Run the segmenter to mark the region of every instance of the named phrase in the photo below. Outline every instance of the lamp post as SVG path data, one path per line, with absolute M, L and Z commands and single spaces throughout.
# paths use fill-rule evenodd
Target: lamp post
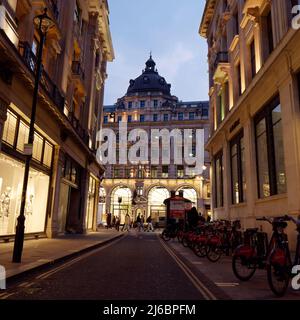
M 20 263 L 21 261 L 23 248 L 25 225 L 25 214 L 26 198 L 28 182 L 29 178 L 30 164 L 32 157 L 34 137 L 34 129 L 38 97 L 39 83 L 41 78 L 42 68 L 42 60 L 43 48 L 48 30 L 54 26 L 54 22 L 52 20 L 47 14 L 47 9 L 44 9 L 44 13 L 35 17 L 33 22 L 35 26 L 39 32 L 40 36 L 40 41 L 37 59 L 36 63 L 35 78 L 35 85 L 33 95 L 32 107 L 30 125 L 29 133 L 28 144 L 24 147 L 26 160 L 25 161 L 25 167 L 23 185 L 21 201 L 20 212 L 19 216 L 17 219 L 16 233 L 15 238 L 13 256 L 13 263 Z
M 118 197 L 119 209 L 119 218 L 121 218 L 121 209 L 122 197 Z

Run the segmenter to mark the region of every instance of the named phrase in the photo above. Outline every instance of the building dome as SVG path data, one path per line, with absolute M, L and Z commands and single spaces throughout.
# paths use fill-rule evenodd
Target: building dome
M 151 92 L 160 92 L 166 95 L 171 96 L 171 85 L 166 82 L 165 78 L 161 77 L 158 72 L 156 68 L 155 69 L 156 64 L 150 54 L 150 58 L 146 61 L 146 68 L 140 76 L 134 80 L 130 80 L 130 84 L 127 91 L 127 95 L 133 95 L 137 93 L 146 92 L 144 93 Z

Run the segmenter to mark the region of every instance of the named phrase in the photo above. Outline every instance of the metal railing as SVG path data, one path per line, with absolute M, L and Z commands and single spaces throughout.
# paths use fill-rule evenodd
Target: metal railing
M 41 85 L 46 92 L 60 110 L 62 113 L 64 109 L 65 99 L 58 88 L 51 79 L 45 70 L 43 70 L 41 76 Z M 19 45 L 19 52 L 24 62 L 31 71 L 31 72 L 35 73 L 37 59 L 35 54 L 32 52 L 31 47 L 28 42 L 20 42 Z
M 45 90 L 62 114 L 64 114 L 69 121 L 73 128 L 86 145 L 90 144 L 89 143 L 89 136 L 87 132 L 81 125 L 79 121 L 75 116 L 73 112 L 69 112 L 68 116 L 64 113 L 65 103 L 65 97 L 63 96 L 58 88 L 51 79 L 45 70 L 43 70 L 41 76 L 41 87 Z M 19 52 L 25 64 L 32 73 L 35 74 L 36 68 L 36 64 L 37 60 L 36 56 L 32 51 L 29 43 L 25 42 L 19 42 Z
M 59 16 L 59 12 L 57 4 L 57 0 L 49 0 L 51 10 L 52 10 L 53 15 L 56 20 L 58 20 Z
M 84 81 L 85 77 L 85 75 L 82 67 L 80 62 L 78 61 L 73 61 L 72 64 L 72 71 L 73 75 L 78 76 L 79 76 L 82 81 Z

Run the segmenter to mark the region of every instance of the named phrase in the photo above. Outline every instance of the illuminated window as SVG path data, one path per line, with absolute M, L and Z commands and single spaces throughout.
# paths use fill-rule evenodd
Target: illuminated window
M 169 176 L 169 167 L 167 166 L 162 166 L 162 178 L 168 178 Z
M 214 186 L 215 191 L 214 193 L 215 197 L 214 201 L 215 203 L 215 207 L 218 208 L 223 207 L 223 159 L 223 153 L 221 152 L 215 156 L 214 161 Z
M 152 179 L 156 179 L 158 176 L 158 168 L 155 166 L 151 166 L 151 177 Z
M 184 176 L 184 166 L 177 166 L 177 177 L 179 178 L 183 178 Z
M 286 184 L 285 161 L 283 140 L 282 127 L 281 105 L 278 97 L 264 108 L 255 118 L 256 148 L 258 184 L 258 194 L 260 198 L 264 198 L 278 194 L 282 194 L 286 192 Z
M 40 162 L 42 161 L 43 143 L 43 139 L 39 134 L 35 133 L 34 137 L 33 152 L 33 158 L 38 161 Z
M 13 112 L 8 111 L 7 114 L 7 119 L 5 122 L 3 132 L 3 136 L 2 140 L 6 142 L 8 144 L 12 146 L 14 145 L 16 131 L 17 121 L 17 116 L 12 113 Z
M 51 144 L 46 141 L 45 142 L 44 151 L 43 164 L 48 167 L 50 168 L 52 163 L 53 147 Z
M 232 200 L 232 204 L 236 204 L 243 203 L 246 199 L 246 190 L 245 167 L 245 155 L 244 141 L 243 132 L 242 132 L 232 140 L 230 144 L 231 168 L 231 178 Z

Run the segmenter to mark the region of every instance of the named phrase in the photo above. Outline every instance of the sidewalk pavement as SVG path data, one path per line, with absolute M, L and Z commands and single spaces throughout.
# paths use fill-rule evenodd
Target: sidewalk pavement
M 22 263 L 19 264 L 10 262 L 12 261 L 13 248 L 14 244 L 13 242 L 5 243 L 0 243 L 0 265 L 4 266 L 6 270 L 6 276 L 7 280 L 11 280 L 32 271 L 37 270 L 40 268 L 46 267 L 52 264 L 99 247 L 104 245 L 123 235 L 124 234 L 113 229 L 105 230 L 107 229 L 102 229 L 99 231 L 90 233 L 83 235 L 65 235 L 54 239 L 42 238 L 44 239 L 26 240 L 24 242 L 24 248 L 23 252 Z
M 272 293 L 268 285 L 266 270 L 257 270 L 255 274 L 251 280 L 247 282 L 242 282 L 235 277 L 232 270 L 232 257 L 222 256 L 218 262 L 214 263 L 210 262 L 207 258 L 200 258 L 196 256 L 190 248 L 185 248 L 176 240 L 171 240 L 168 244 L 186 261 L 201 274 L 201 279 L 216 286 L 224 292 L 233 300 L 274 300 L 272 299 L 281 300 L 300 300 L 300 291 L 295 291 L 290 287 L 284 297 L 278 298 Z

